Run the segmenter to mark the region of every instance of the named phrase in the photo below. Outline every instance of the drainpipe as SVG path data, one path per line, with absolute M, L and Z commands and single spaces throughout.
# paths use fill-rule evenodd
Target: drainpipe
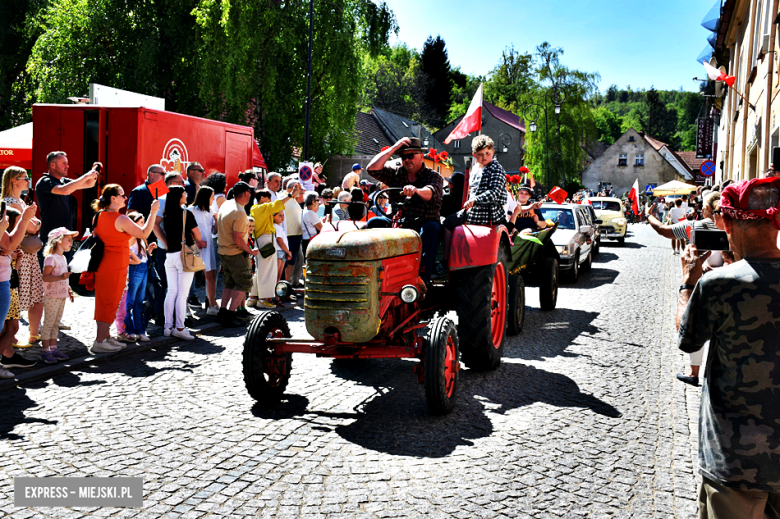
M 773 98 L 773 88 L 774 64 L 775 56 L 770 56 L 770 54 L 774 54 L 777 30 L 777 25 L 772 23 L 769 49 L 764 58 L 769 60 L 766 87 L 766 98 L 764 138 L 765 146 L 765 166 L 764 170 L 768 169 L 771 160 L 771 141 L 772 121 L 771 117 Z M 777 13 L 780 0 L 774 0 L 772 13 Z M 760 171 L 758 177 L 761 177 Z

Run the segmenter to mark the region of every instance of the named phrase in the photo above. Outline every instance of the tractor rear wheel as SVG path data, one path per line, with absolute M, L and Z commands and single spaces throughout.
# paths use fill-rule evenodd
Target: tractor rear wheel
M 509 302 L 508 313 L 508 333 L 513 336 L 521 333 L 524 324 L 525 310 L 525 303 L 524 280 L 520 274 L 510 276 Z
M 541 310 L 551 310 L 555 309 L 557 303 L 558 287 L 558 277 L 559 273 L 558 260 L 555 258 L 545 258 L 541 270 L 539 279 L 540 303 Z
M 425 342 L 423 362 L 425 395 L 430 414 L 441 415 L 449 413 L 453 409 L 457 393 L 458 372 L 460 368 L 459 359 L 459 344 L 455 325 L 451 320 L 441 316 L 431 323 L 430 330 Z
M 275 354 L 275 345 L 266 340 L 271 337 L 278 338 L 290 338 L 291 336 L 287 322 L 283 316 L 276 312 L 263 312 L 252 321 L 245 338 L 243 356 L 243 374 L 246 387 L 250 396 L 263 405 L 274 405 L 280 401 L 289 381 L 291 371 L 292 353 Z
M 496 264 L 467 270 L 461 275 L 457 292 L 458 298 L 457 314 L 458 318 L 458 332 L 464 363 L 471 369 L 486 371 L 498 368 L 502 358 L 507 326 L 507 302 L 508 284 L 507 255 L 503 248 L 499 248 Z

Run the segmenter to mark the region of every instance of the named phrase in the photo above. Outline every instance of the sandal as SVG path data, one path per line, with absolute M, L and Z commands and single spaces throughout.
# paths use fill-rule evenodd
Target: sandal
M 30 337 L 28 343 L 31 346 L 39 343 L 41 339 L 41 336 L 39 335 L 30 335 Z

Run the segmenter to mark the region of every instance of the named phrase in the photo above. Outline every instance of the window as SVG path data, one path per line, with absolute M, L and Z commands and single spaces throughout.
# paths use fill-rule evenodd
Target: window
M 762 2 L 759 0 L 751 29 L 753 32 L 753 44 L 752 51 L 750 68 L 755 67 L 759 49 L 761 32 L 760 28 L 762 15 Z
M 453 145 L 454 149 L 460 149 L 460 140 L 455 140 L 454 142 L 453 140 Z
M 627 166 L 627 154 L 621 154 L 619 155 L 618 166 Z
M 633 142 L 635 141 L 635 137 L 632 135 L 631 137 L 630 135 L 628 140 L 629 142 Z
M 635 166 L 644 166 L 644 154 L 637 154 L 635 157 Z

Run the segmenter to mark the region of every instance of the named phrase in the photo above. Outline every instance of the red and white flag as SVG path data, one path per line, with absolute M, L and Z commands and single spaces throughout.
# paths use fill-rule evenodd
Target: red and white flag
M 463 139 L 472 132 L 481 130 L 483 92 L 483 87 L 481 83 L 473 98 L 466 114 L 457 126 L 453 130 L 444 141 L 444 144 L 448 144 L 453 140 Z
M 724 81 L 728 86 L 733 88 L 736 80 L 735 76 L 730 76 L 712 66 L 704 60 L 703 64 L 707 72 L 708 76 L 711 80 L 720 81 Z
M 638 179 L 637 179 L 629 192 L 628 197 L 632 202 L 632 209 L 635 215 L 639 215 L 639 188 Z

